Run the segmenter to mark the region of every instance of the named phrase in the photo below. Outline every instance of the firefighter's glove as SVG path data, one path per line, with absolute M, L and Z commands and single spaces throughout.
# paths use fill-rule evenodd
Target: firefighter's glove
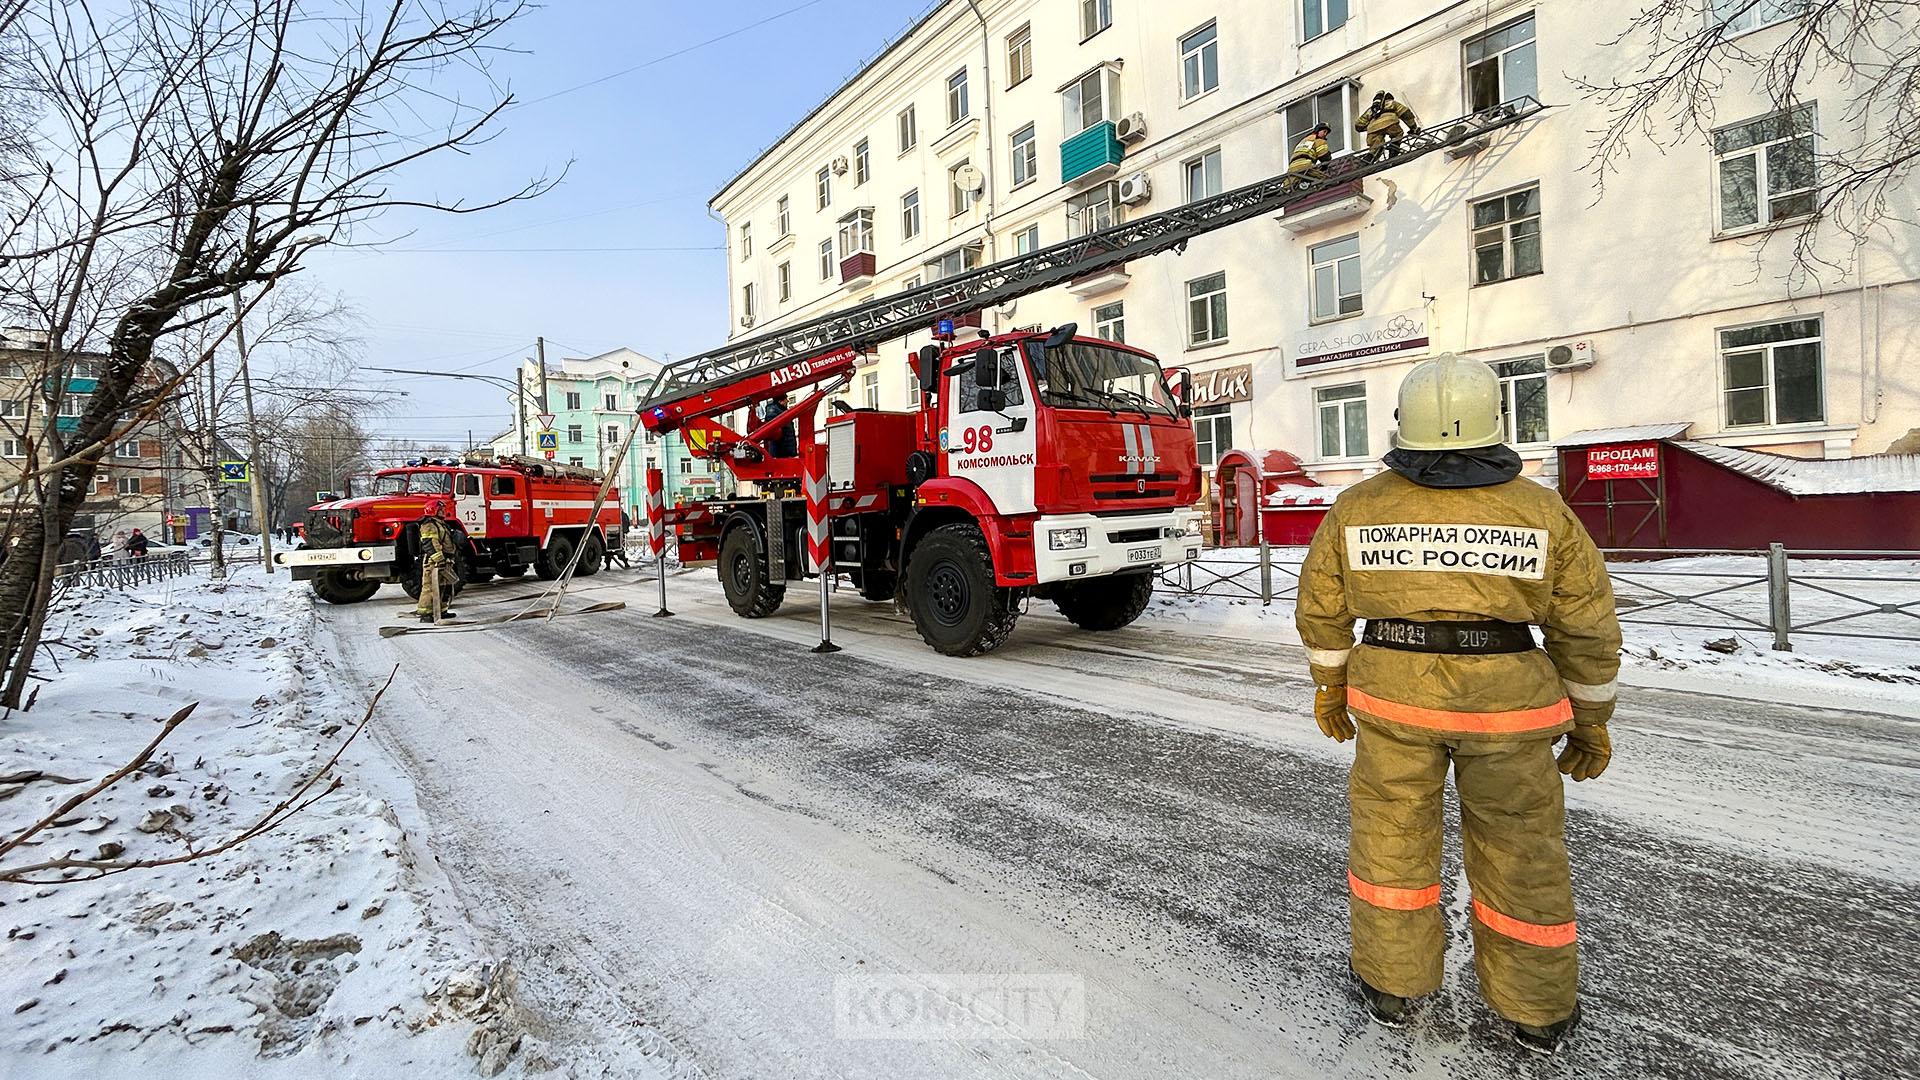
M 1420 135 L 1423 129 L 1417 124 L 1410 123 L 1408 126 L 1408 135 Z
M 1594 723 L 1579 722 L 1576 709 L 1576 726 L 1567 734 L 1567 744 L 1557 758 L 1559 771 L 1577 782 L 1599 777 L 1605 770 L 1611 758 L 1611 745 L 1607 726 L 1604 722 Z M 1606 711 L 1612 711 L 1610 702 Z
M 1329 738 L 1342 743 L 1355 737 L 1356 730 L 1347 708 L 1346 668 L 1312 665 L 1311 670 L 1315 685 L 1315 718 L 1322 733 Z

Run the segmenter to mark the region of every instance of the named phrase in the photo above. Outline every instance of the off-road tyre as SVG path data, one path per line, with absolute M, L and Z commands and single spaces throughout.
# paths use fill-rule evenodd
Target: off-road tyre
M 381 587 L 381 582 L 348 578 L 345 573 L 336 571 L 320 571 L 312 581 L 312 589 L 316 596 L 328 603 L 338 605 L 358 603 L 371 599 Z
M 450 606 L 453 600 L 464 588 L 470 572 L 469 561 L 462 542 L 464 538 L 457 535 L 450 571 L 441 576 L 442 602 L 443 609 Z M 413 566 L 401 576 L 401 585 L 408 596 L 417 602 L 422 588 L 423 564 L 416 560 Z
M 859 595 L 864 599 L 871 602 L 889 602 L 893 600 L 897 591 L 897 574 L 890 570 L 862 570 L 860 574 Z
M 1118 630 L 1136 621 L 1145 610 L 1153 595 L 1155 580 L 1151 572 L 1110 576 L 1056 586 L 1052 598 L 1061 614 L 1080 629 L 1098 632 Z
M 918 542 L 908 559 L 906 596 L 915 627 L 926 644 L 944 655 L 966 657 L 982 655 L 998 648 L 1012 632 L 1019 616 L 1015 591 L 996 586 L 989 547 L 981 530 L 973 523 L 954 523 L 935 528 Z
M 751 526 L 741 525 L 730 530 L 722 541 L 717 570 L 727 602 L 734 612 L 741 617 L 755 619 L 769 616 L 782 605 L 786 591 L 786 581 L 772 582 L 758 533 Z
M 533 566 L 539 579 L 551 581 L 558 579 L 564 571 L 573 554 L 575 544 L 571 537 L 564 535 L 552 535 Z
M 516 565 L 499 569 L 495 572 L 498 577 L 504 580 L 511 580 L 523 577 L 528 572 L 529 567 L 525 565 Z
M 585 539 L 582 552 L 575 573 L 576 577 L 591 577 L 600 572 L 603 567 L 605 556 L 604 542 L 598 533 L 589 533 Z

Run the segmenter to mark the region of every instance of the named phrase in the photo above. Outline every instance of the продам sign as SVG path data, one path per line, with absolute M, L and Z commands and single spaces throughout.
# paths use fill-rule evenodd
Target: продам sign
M 1659 477 L 1659 449 L 1657 444 L 1637 444 L 1621 446 L 1596 447 L 1588 449 L 1587 462 L 1587 478 L 1594 480 L 1653 479 Z

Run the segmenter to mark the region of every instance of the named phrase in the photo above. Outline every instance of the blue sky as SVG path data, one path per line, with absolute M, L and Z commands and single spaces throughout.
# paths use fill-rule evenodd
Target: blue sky
M 507 374 L 544 334 L 550 355 L 587 355 L 626 344 L 650 355 L 679 357 L 719 345 L 725 338 L 726 292 L 722 226 L 708 215 L 707 199 L 925 10 L 930 0 L 753 0 L 725 5 L 597 0 L 553 0 L 518 23 L 512 40 L 521 53 L 500 58 L 496 71 L 525 105 L 505 113 L 499 135 L 472 156 L 445 155 L 405 174 L 408 188 L 447 199 L 495 194 L 572 163 L 561 186 L 542 198 L 477 215 L 389 214 L 373 231 L 399 238 L 387 252 L 338 251 L 311 260 L 317 284 L 343 294 L 355 308 L 367 365 Z M 478 383 L 363 374 L 357 384 L 408 391 L 369 424 L 375 435 L 462 443 L 469 428 L 483 440 L 507 424 L 504 391 Z M 688 52 L 581 89 L 570 88 L 690 47 Z M 692 248 L 674 252 L 589 252 L 579 248 Z

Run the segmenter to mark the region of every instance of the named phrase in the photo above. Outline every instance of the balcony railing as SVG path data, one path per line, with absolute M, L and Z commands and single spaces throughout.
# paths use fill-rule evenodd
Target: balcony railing
M 1103 121 L 1065 140 L 1061 145 L 1062 182 L 1071 182 L 1085 178 L 1101 170 L 1107 175 L 1117 172 L 1124 153 L 1124 147 L 1117 136 L 1116 125 L 1111 121 Z
M 869 280 L 876 274 L 876 258 L 872 252 L 857 252 L 843 258 L 840 263 L 840 279 L 844 285 Z

